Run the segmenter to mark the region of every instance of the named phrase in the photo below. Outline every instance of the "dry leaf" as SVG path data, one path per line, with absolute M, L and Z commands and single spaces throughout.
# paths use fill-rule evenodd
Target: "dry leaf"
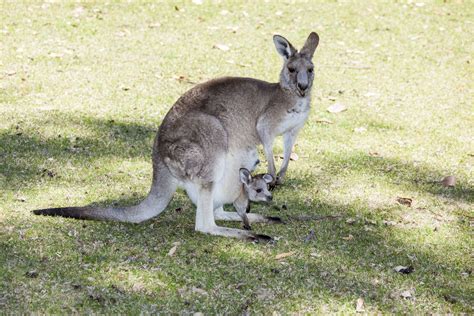
M 26 197 L 22 196 L 18 196 L 17 198 L 16 196 L 16 200 L 20 202 L 26 202 L 27 198 L 26 200 Z
M 367 131 L 367 128 L 363 127 L 357 127 L 356 129 L 355 127 L 353 131 L 357 133 L 363 133 Z
M 343 237 L 341 238 L 344 240 L 349 240 L 347 241 L 352 240 L 353 240 L 354 236 L 351 234 L 347 235 L 349 236 Z
M 161 26 L 161 23 L 157 22 L 155 23 L 149 24 L 148 27 L 151 28 L 157 28 Z
M 396 266 L 393 270 L 399 273 L 405 274 L 409 274 L 413 272 L 414 270 L 413 266 L 409 265 L 411 266 Z
M 198 294 L 207 296 L 209 295 L 205 290 L 195 287 L 193 287 L 192 290 L 193 293 L 197 293 Z
M 175 245 L 169 250 L 168 255 L 169 256 L 171 257 L 174 256 L 175 252 L 176 252 L 177 248 L 180 244 L 180 242 L 176 242 L 172 244 Z
M 379 153 L 374 151 L 370 151 L 369 154 L 369 156 L 374 157 L 380 157 L 380 154 Z
M 321 118 L 323 119 L 317 119 L 316 122 L 319 123 L 333 124 L 333 122 L 327 119 Z
M 442 185 L 445 187 L 454 187 L 456 184 L 456 180 L 455 176 L 446 176 L 442 181 Z
M 8 76 L 12 76 L 16 74 L 17 72 L 14 70 L 9 70 L 4 73 Z
M 327 111 L 331 113 L 339 113 L 347 110 L 347 107 L 344 105 L 340 103 L 335 103 L 327 108 Z
M 411 292 L 408 290 L 401 292 L 400 295 L 402 298 L 407 299 L 411 298 L 412 296 Z
M 364 299 L 361 297 L 357 299 L 356 306 L 356 311 L 357 313 L 361 313 L 365 311 L 364 306 Z
M 295 252 L 287 252 L 285 253 L 281 253 L 275 256 L 275 259 L 278 260 L 288 257 L 289 257 L 295 254 Z
M 351 225 L 355 223 L 357 221 L 353 218 L 348 218 L 346 221 L 347 224 Z
M 408 206 L 409 207 L 413 206 L 412 205 L 413 199 L 409 198 L 401 197 L 397 197 L 397 199 L 396 199 L 399 204 Z
M 215 48 L 216 48 L 223 51 L 228 51 L 230 49 L 229 46 L 228 46 L 224 44 L 216 44 L 212 47 Z
M 297 154 L 293 152 L 290 154 L 290 160 L 295 161 L 297 161 L 299 158 Z

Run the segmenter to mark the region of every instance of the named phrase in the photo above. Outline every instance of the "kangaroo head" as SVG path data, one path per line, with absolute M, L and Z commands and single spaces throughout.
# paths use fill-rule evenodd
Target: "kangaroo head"
M 297 95 L 303 97 L 310 93 L 314 77 L 312 58 L 319 42 L 319 37 L 316 32 L 311 32 L 302 49 L 298 52 L 288 40 L 279 35 L 274 35 L 273 39 L 277 52 L 284 58 L 284 64 L 280 76 L 280 84 L 282 87 L 291 91 Z
M 273 181 L 273 177 L 269 174 L 261 174 L 253 176 L 249 173 L 251 172 L 245 168 L 241 168 L 239 171 L 240 176 L 240 180 L 243 184 L 244 189 L 247 194 L 249 200 L 255 202 L 268 202 L 272 201 L 272 193 L 268 189 L 268 184 Z

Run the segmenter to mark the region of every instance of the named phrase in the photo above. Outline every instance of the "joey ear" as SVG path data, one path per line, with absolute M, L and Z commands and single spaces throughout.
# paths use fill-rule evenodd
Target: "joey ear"
M 244 184 L 248 185 L 249 184 L 251 180 L 251 176 L 250 171 L 245 168 L 241 168 L 239 171 L 240 179 L 240 181 Z
M 272 175 L 270 174 L 264 174 L 263 176 L 263 180 L 268 184 L 272 182 L 273 182 L 274 179 Z
M 283 37 L 279 35 L 275 35 L 274 34 L 273 39 L 277 52 L 286 59 L 290 58 L 292 56 L 297 52 L 290 42 Z
M 301 54 L 306 56 L 312 59 L 312 58 L 317 47 L 319 43 L 319 37 L 317 33 L 313 32 L 311 32 L 304 45 L 300 52 Z

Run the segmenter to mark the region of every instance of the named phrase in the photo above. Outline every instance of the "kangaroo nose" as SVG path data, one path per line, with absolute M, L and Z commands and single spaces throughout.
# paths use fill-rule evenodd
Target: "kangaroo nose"
M 305 91 L 308 86 L 307 84 L 303 84 L 298 82 L 298 84 L 297 84 L 299 89 Z
M 258 158 L 255 163 L 255 165 L 257 165 L 261 162 L 260 161 Z
M 274 200 L 273 199 L 273 197 L 271 196 L 267 196 L 267 200 L 270 201 Z

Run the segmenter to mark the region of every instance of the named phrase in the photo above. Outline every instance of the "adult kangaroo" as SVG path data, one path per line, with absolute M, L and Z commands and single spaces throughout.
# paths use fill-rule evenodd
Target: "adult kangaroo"
M 276 49 L 284 61 L 278 84 L 250 78 L 228 77 L 215 79 L 195 86 L 180 97 L 166 115 L 159 129 L 153 145 L 153 176 L 151 188 L 146 198 L 136 206 L 124 207 L 70 207 L 35 210 L 34 215 L 55 215 L 83 219 L 112 220 L 138 223 L 158 215 L 166 208 L 178 186 L 195 193 L 197 202 L 195 231 L 216 235 L 241 238 L 269 238 L 249 231 L 217 226 L 214 219 L 239 220 L 239 216 L 224 215 L 213 210 L 223 209 L 217 206 L 229 199 L 226 192 L 239 189 L 239 168 L 244 167 L 249 168 L 242 163 L 259 143 L 263 144 L 266 158 L 268 162 L 268 173 L 277 180 L 272 148 L 275 137 L 283 133 L 284 145 L 284 159 L 278 175 L 279 183 L 284 178 L 289 163 L 291 151 L 298 133 L 307 119 L 310 109 L 310 94 L 314 77 L 312 58 L 319 41 L 318 35 L 312 31 L 299 53 L 290 42 L 281 36 L 275 35 L 273 39 Z M 229 176 L 229 172 L 235 172 L 236 186 L 221 184 L 224 177 Z

